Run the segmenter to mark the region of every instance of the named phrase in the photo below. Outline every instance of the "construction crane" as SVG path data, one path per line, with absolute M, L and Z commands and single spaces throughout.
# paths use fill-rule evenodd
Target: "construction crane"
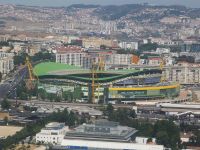
M 28 70 L 28 78 L 26 84 L 27 89 L 31 90 L 35 88 L 37 81 L 39 81 L 39 80 L 36 74 L 33 73 L 33 68 L 31 63 L 30 62 L 29 58 L 27 56 L 26 59 L 25 64 Z
M 92 76 L 92 80 L 91 89 L 92 87 L 91 95 L 92 103 L 95 103 L 95 88 L 96 90 L 95 80 L 96 70 L 95 66 L 96 66 L 94 62 L 92 62 L 92 66 L 91 70 Z
M 166 79 L 164 75 L 163 74 L 164 62 L 163 57 L 160 63 L 160 70 L 162 71 L 161 82 L 167 81 L 166 80 Z
M 105 69 L 105 64 L 104 57 L 101 53 L 99 57 L 98 59 L 99 59 L 98 63 L 98 67 L 99 71 L 104 71 Z
M 92 99 L 92 103 L 95 103 L 95 92 L 97 88 L 98 90 L 98 100 L 100 96 L 99 97 L 100 93 L 99 95 L 100 85 L 98 79 L 98 75 L 97 71 L 98 71 L 100 72 L 105 70 L 105 67 L 104 56 L 100 54 L 98 58 L 98 63 L 95 63 L 93 59 L 92 63 L 92 67 L 91 71 L 92 77 L 92 82 L 91 86 L 92 90 L 91 93 L 92 97 L 91 95 Z

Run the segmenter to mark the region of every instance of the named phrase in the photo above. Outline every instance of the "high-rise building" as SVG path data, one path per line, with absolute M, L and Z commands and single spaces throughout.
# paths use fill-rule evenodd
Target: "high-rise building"
M 179 82 L 181 84 L 199 84 L 200 82 L 200 66 L 197 64 L 181 63 L 183 64 L 181 64 L 174 66 L 170 66 L 165 68 L 163 73 L 165 77 L 168 81 Z
M 56 62 L 59 63 L 67 64 L 77 66 L 81 66 L 79 67 L 83 66 L 83 61 L 82 61 L 84 56 L 87 54 L 80 52 L 76 53 L 78 52 L 71 52 L 69 53 L 57 53 L 56 56 Z
M 83 50 L 80 47 L 76 46 L 70 46 L 68 47 L 59 47 L 55 50 L 57 50 L 56 57 L 56 62 L 59 63 L 67 64 L 81 67 L 82 65 L 83 67 L 82 61 L 83 63 L 83 57 L 87 54 L 81 51 Z

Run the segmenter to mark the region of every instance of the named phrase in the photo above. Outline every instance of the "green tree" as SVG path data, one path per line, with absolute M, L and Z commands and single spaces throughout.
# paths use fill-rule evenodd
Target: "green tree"
M 10 109 L 11 105 L 9 101 L 5 98 L 1 103 L 1 107 L 2 109 L 6 109 L 6 110 Z
M 26 60 L 26 57 L 29 55 L 26 53 L 22 53 L 18 55 L 15 55 L 13 59 L 14 59 L 14 65 L 18 66 L 22 64 L 24 65 Z
M 19 99 L 24 100 L 28 100 L 29 94 L 29 92 L 27 88 L 26 89 L 26 85 L 25 81 L 22 81 L 17 87 L 16 92 L 18 98 L 19 96 Z
M 194 145 L 195 146 L 200 146 L 200 131 L 198 130 L 197 130 L 193 132 L 195 134 L 191 137 L 190 138 L 190 144 Z
M 110 120 L 119 122 L 120 124 L 124 125 L 128 125 L 129 124 L 131 119 L 129 117 L 129 113 L 127 109 L 123 108 L 118 108 L 116 112 L 115 110 L 109 117 Z
M 66 101 L 70 101 L 71 100 L 70 96 L 71 92 L 69 91 L 64 91 L 63 94 L 63 99 Z
M 157 121 L 155 125 L 154 126 L 154 135 L 158 141 L 159 144 L 162 144 L 167 147 L 174 149 L 178 149 L 180 145 L 180 129 L 171 121 L 161 120 L 163 121 Z M 167 138 L 167 142 L 166 140 Z
M 167 147 L 170 147 L 170 143 L 168 133 L 165 131 L 160 131 L 158 132 L 157 132 L 156 136 L 156 140 L 158 144 L 162 144 Z
M 46 90 L 42 89 L 39 89 L 38 92 L 38 96 L 43 100 L 44 100 L 48 97 L 47 96 Z
M 0 47 L 5 46 L 9 46 L 9 42 L 5 41 L 0 41 Z
M 59 97 L 58 94 L 55 98 L 56 103 L 57 102 L 61 102 L 62 99 L 60 95 Z
M 69 127 L 70 126 L 74 126 L 76 122 L 76 117 L 74 112 L 73 114 L 72 110 L 69 115 L 68 122 Z
M 49 93 L 47 93 L 46 96 L 45 100 L 47 97 L 47 99 L 51 101 L 51 102 L 55 100 L 55 94 Z
M 113 108 L 112 104 L 109 103 L 106 108 L 106 112 L 107 110 L 108 114 L 112 114 L 114 110 L 114 106 Z
M 28 100 L 29 97 L 27 93 L 26 92 L 22 92 L 19 97 L 21 100 Z
M 80 99 L 82 98 L 83 94 L 80 86 L 78 86 L 74 88 L 73 97 L 75 100 Z
M 130 110 L 129 116 L 133 118 L 136 118 L 137 116 L 135 110 Z
M 132 112 L 132 110 L 124 108 L 118 108 L 117 110 L 113 110 L 112 106 L 110 105 L 106 107 L 105 113 L 107 113 L 109 120 L 114 121 L 116 121 L 123 125 L 124 125 L 136 128 L 139 132 L 138 133 L 139 136 L 151 137 L 156 137 L 158 143 L 163 145 L 174 150 L 182 148 L 182 146 L 180 140 L 180 129 L 170 120 L 171 121 L 164 120 L 158 121 L 154 124 L 151 122 L 147 120 L 137 120 L 133 117 L 135 116 L 134 112 Z
M 200 131 L 199 130 L 195 133 L 196 139 L 196 143 L 199 147 L 200 145 Z
M 51 53 L 44 49 L 43 50 L 37 53 L 33 56 L 32 55 L 31 59 L 33 62 L 44 61 L 44 60 L 49 61 L 55 61 L 55 54 Z
M 153 137 L 154 126 L 150 123 L 146 122 L 142 122 L 144 123 L 140 123 L 140 124 L 136 126 L 139 131 L 138 135 L 139 133 L 139 136 L 152 137 Z
M 147 51 L 156 50 L 158 48 L 158 44 L 154 43 L 147 43 L 149 44 L 144 44 L 139 46 L 139 50 L 142 51 Z

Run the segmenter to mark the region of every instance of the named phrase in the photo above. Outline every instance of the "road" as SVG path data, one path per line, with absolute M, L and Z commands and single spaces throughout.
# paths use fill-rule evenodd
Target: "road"
M 0 99 L 4 97 L 5 97 L 6 94 L 10 87 L 11 86 L 7 83 L 3 83 L 5 84 L 0 84 Z
M 15 95 L 16 87 L 22 80 L 26 77 L 27 71 L 26 67 L 24 67 L 15 72 L 12 78 L 11 76 L 11 78 L 6 80 L 1 84 L 0 85 L 0 100 L 3 99 L 8 93 L 10 96 L 14 96 Z
M 29 104 L 27 103 L 37 106 L 45 106 L 49 105 L 60 106 L 81 106 L 96 107 L 105 106 L 107 105 L 101 104 L 96 104 L 80 103 L 75 103 L 59 102 L 47 102 L 36 100 L 28 101 L 22 100 L 18 100 L 17 99 L 18 103 L 25 104 Z M 132 108 L 133 106 L 134 105 L 120 104 L 114 104 L 116 105 L 112 105 L 116 108 Z M 15 103 L 15 100 L 13 99 L 9 99 L 9 101 Z

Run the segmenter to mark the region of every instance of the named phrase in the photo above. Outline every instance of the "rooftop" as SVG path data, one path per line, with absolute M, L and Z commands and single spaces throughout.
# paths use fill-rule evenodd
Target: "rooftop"
M 105 120 L 99 120 L 92 124 L 84 124 L 76 128 L 75 129 L 75 130 L 67 132 L 65 138 L 76 139 L 91 139 L 107 141 L 129 141 L 133 135 L 138 131 L 133 128 L 132 128 L 125 126 L 121 126 L 116 122 L 109 121 Z
M 57 53 L 65 53 L 63 54 L 68 53 L 70 53 L 68 52 L 73 53 L 81 53 L 82 52 L 82 48 L 78 46 L 59 46 L 61 47 L 56 47 L 55 50 L 57 50 Z
M 73 73 L 76 74 L 78 70 L 79 73 L 87 73 L 92 72 L 88 69 L 83 69 L 79 67 L 71 65 L 58 63 L 52 62 L 44 62 L 46 63 L 41 63 L 36 65 L 34 68 L 34 72 L 37 76 L 48 75 L 64 75 Z M 117 73 L 123 74 L 127 73 L 131 73 L 140 71 L 141 70 L 131 69 L 121 69 L 119 70 L 113 70 L 103 71 L 103 73 L 110 73 L 108 72 Z M 102 71 L 101 72 L 102 74 Z
M 49 62 L 45 62 L 47 63 L 43 63 L 37 64 L 34 68 L 34 73 L 41 79 L 56 79 L 63 80 L 78 81 L 82 83 L 87 83 L 92 81 L 91 70 L 78 67 L 70 65 L 57 63 Z M 157 69 L 146 69 L 142 70 L 134 69 L 122 69 L 118 70 L 110 70 L 100 71 L 96 71 L 96 76 L 95 80 L 100 83 L 106 83 L 116 81 L 127 78 L 133 76 L 157 76 L 155 77 L 160 76 L 161 72 L 161 70 Z
M 54 129 L 55 130 L 63 128 L 65 125 L 65 123 L 51 122 L 52 123 L 48 123 L 45 127 L 45 130 L 49 130 Z

